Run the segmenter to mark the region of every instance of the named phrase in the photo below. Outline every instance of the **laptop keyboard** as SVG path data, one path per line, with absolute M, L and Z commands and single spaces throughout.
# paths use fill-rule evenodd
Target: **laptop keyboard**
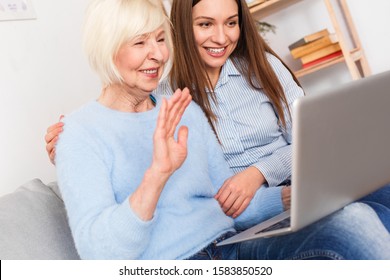
M 258 234 L 266 232 L 273 230 L 289 227 L 290 225 L 290 217 L 286 217 L 286 218 L 270 226 L 255 233 L 256 234 Z

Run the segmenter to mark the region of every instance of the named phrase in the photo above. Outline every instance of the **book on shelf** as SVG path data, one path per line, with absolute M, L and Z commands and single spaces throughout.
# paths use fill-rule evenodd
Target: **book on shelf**
M 302 64 L 302 69 L 306 69 L 313 66 L 318 65 L 322 63 L 324 63 L 331 60 L 342 56 L 343 54 L 341 50 L 340 50 L 317 59 L 310 62 L 308 62 L 304 64 Z
M 290 51 L 291 54 L 294 59 L 297 59 L 301 57 L 323 48 L 330 45 L 338 42 L 337 36 L 335 33 L 331 33 L 331 34 L 321 37 L 313 41 L 298 47 L 291 50 Z
M 324 29 L 311 34 L 309 34 L 307 35 L 293 43 L 288 46 L 289 50 L 291 50 L 300 46 L 304 45 L 322 37 L 325 36 L 329 35 L 331 33 L 327 30 L 329 29 Z
M 313 52 L 299 58 L 302 64 L 306 64 L 307 63 L 315 60 L 325 56 L 341 50 L 341 48 L 339 43 L 335 43 L 330 45 Z

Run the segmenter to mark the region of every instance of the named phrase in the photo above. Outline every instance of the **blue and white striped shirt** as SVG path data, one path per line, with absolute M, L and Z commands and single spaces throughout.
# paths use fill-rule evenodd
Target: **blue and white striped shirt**
M 287 126 L 285 130 L 279 124 L 277 115 L 270 101 L 261 89 L 253 89 L 242 74 L 237 70 L 232 61 L 228 60 L 223 67 L 215 89 L 217 105 L 211 101 L 213 112 L 217 115 L 216 131 L 220 140 L 225 158 L 233 172 L 237 173 L 251 166 L 256 167 L 264 176 L 269 186 L 277 186 L 291 176 L 292 157 L 291 140 L 292 124 L 286 107 L 285 112 Z M 285 93 L 290 108 L 295 99 L 304 95 L 303 91 L 295 82 L 290 73 L 276 57 L 268 54 L 268 59 L 280 81 Z M 166 93 L 171 91 L 166 79 L 157 90 L 161 95 L 161 91 Z

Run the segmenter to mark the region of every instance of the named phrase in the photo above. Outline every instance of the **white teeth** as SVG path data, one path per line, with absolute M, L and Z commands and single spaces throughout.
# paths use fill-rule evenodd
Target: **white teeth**
M 215 54 L 223 52 L 225 49 L 226 48 L 217 48 L 219 49 L 213 48 L 208 48 L 208 52 L 209 51 L 213 53 L 217 53 Z
M 149 74 L 153 74 L 157 73 L 157 69 L 153 69 L 155 70 L 147 70 L 141 71 L 144 73 Z

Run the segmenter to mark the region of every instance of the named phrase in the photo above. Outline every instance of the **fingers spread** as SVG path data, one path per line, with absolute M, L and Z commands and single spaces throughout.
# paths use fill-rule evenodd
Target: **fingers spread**
M 173 97 L 168 101 L 170 105 L 168 109 L 167 128 L 169 132 L 167 133 L 171 136 L 173 136 L 177 126 L 181 119 L 184 113 L 184 112 L 190 103 L 191 101 L 191 97 L 189 94 L 188 88 L 182 91 L 178 89 L 175 93 Z

